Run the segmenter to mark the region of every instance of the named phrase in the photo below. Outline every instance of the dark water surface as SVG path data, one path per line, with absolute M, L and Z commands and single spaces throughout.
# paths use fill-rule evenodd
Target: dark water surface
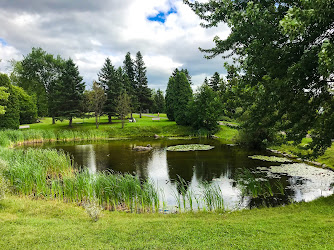
M 283 164 L 250 159 L 248 156 L 255 155 L 273 155 L 267 151 L 259 152 L 246 150 L 238 146 L 226 145 L 216 140 L 202 139 L 180 140 L 176 139 L 132 140 L 113 140 L 90 143 L 84 142 L 59 143 L 35 145 L 34 147 L 52 148 L 61 149 L 71 154 L 77 166 L 85 166 L 92 172 L 108 170 L 124 173 L 133 173 L 142 178 L 150 178 L 156 183 L 161 191 L 161 195 L 168 205 L 176 205 L 175 197 L 178 191 L 175 181 L 181 176 L 188 184 L 187 188 L 192 190 L 194 194 L 200 195 L 202 191 L 200 186 L 201 182 L 206 181 L 219 186 L 222 191 L 226 208 L 231 209 L 249 208 L 263 206 L 273 206 L 285 204 L 295 201 L 309 201 L 319 197 L 333 194 L 334 173 L 328 170 L 320 169 L 300 163 Z M 259 195 L 255 197 L 244 192 L 246 184 L 251 182 L 244 173 L 252 173 L 256 181 L 270 183 L 273 195 Z M 165 150 L 169 146 L 195 143 L 208 144 L 216 147 L 208 151 L 172 152 Z M 136 146 L 145 146 L 151 144 L 154 149 L 148 152 L 137 152 L 132 149 Z

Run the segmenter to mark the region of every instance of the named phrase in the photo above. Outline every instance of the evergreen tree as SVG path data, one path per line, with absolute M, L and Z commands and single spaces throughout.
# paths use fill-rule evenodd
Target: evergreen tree
M 158 89 L 155 96 L 154 100 L 156 104 L 157 112 L 162 113 L 166 112 L 165 111 L 165 100 L 164 95 L 162 90 Z
M 135 66 L 135 79 L 137 86 L 137 96 L 139 105 L 140 119 L 141 117 L 142 111 L 143 109 L 148 107 L 150 103 L 151 92 L 147 84 L 148 84 L 146 74 L 146 68 L 141 54 L 139 50 L 136 55 Z
M 1 86 L 0 89 L 0 103 L 1 101 L 6 102 L 8 100 L 9 94 L 7 91 L 9 89 L 3 86 Z M 1 116 L 1 115 L 5 114 L 5 106 L 0 105 L 0 118 Z
M 194 100 L 189 103 L 189 119 L 192 127 L 196 129 L 203 129 L 211 133 L 217 131 L 218 127 L 218 122 L 221 111 L 222 105 L 219 98 L 218 93 L 212 90 L 212 88 L 205 84 L 203 84 L 198 91 L 194 96 Z
M 132 60 L 130 52 L 128 52 L 125 57 L 125 59 L 123 62 L 123 68 L 125 73 L 127 77 L 127 83 L 125 86 L 125 88 L 131 100 L 131 119 L 132 117 L 132 112 L 135 112 L 138 108 L 139 104 L 138 106 L 137 90 L 138 88 L 137 83 L 135 79 L 135 68 L 134 61 Z
M 166 111 L 167 115 L 170 120 L 175 120 L 177 124 L 182 125 L 187 125 L 189 122 L 187 118 L 187 106 L 189 102 L 192 98 L 192 90 L 189 82 L 185 73 L 177 70 L 169 79 L 166 92 Z
M 217 92 L 219 90 L 220 80 L 220 76 L 218 72 L 215 72 L 213 76 L 211 77 L 209 82 L 208 84 L 212 89 L 213 91 Z
M 108 58 L 107 57 L 103 66 L 98 74 L 98 79 L 104 89 L 106 93 L 107 98 L 104 107 L 104 114 L 105 112 L 108 116 L 108 120 L 110 124 L 112 122 L 111 118 L 115 113 L 116 101 L 117 95 L 116 97 L 113 91 L 113 90 L 115 82 L 115 69 L 111 62 L 112 61 Z
M 78 68 L 75 64 L 72 59 L 68 59 L 65 63 L 62 75 L 59 82 L 55 88 L 57 99 L 57 115 L 62 118 L 69 119 L 69 125 L 71 128 L 73 118 L 80 115 L 82 107 L 83 94 L 85 89 L 85 83 L 81 81 L 84 79 L 80 75 Z
M 0 128 L 13 129 L 17 129 L 19 128 L 20 120 L 20 111 L 18 101 L 18 97 L 16 92 L 12 85 L 11 85 L 9 77 L 5 74 L 0 73 L 0 87 L 5 87 L 7 92 L 9 95 L 7 99 L 0 100 L 0 106 L 4 106 L 6 107 L 6 111 L 4 114 L 0 115 Z

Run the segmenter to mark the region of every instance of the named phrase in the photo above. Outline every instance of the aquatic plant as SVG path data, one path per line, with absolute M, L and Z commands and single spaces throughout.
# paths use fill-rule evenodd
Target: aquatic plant
M 260 197 L 260 196 L 265 198 L 268 197 L 273 196 L 277 193 L 273 188 L 277 189 L 279 194 L 284 194 L 284 189 L 283 184 L 279 181 L 281 180 L 270 180 L 263 178 L 260 176 L 258 176 L 250 170 L 245 168 L 246 169 L 243 169 L 239 170 L 238 177 L 238 183 L 241 188 L 241 189 L 243 196 L 250 196 L 254 198 Z
M 252 156 L 248 156 L 249 158 L 259 160 L 265 161 L 272 162 L 287 163 L 292 162 L 292 161 L 286 158 L 273 156 L 266 156 L 258 155 L 254 155 Z
M 204 151 L 209 150 L 214 148 L 214 146 L 207 145 L 201 144 L 188 144 L 186 145 L 180 145 L 167 147 L 167 151 L 176 151 L 180 152 L 191 151 Z

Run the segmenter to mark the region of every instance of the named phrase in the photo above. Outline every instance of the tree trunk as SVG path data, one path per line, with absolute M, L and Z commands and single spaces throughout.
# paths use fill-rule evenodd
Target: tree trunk
M 131 111 L 131 118 L 133 121 L 133 113 Z
M 54 116 L 52 118 L 52 124 L 55 124 L 56 122 L 56 120 Z
M 142 118 L 142 107 L 140 107 L 140 118 Z
M 108 123 L 111 124 L 112 122 L 111 115 L 108 115 Z
M 99 127 L 98 116 L 99 115 L 95 114 L 96 125 L 96 129 L 100 128 Z
M 72 122 L 73 118 L 71 117 L 69 120 L 69 127 L 72 127 Z

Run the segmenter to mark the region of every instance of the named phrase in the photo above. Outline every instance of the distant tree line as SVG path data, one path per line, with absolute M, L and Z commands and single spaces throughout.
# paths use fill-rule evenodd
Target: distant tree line
M 20 61 L 12 61 L 13 70 L 10 76 L 0 74 L 0 128 L 18 128 L 19 124 L 33 123 L 40 117 L 51 116 L 54 124 L 57 120 L 69 120 L 70 127 L 74 117 L 84 117 L 93 112 L 96 119 L 96 127 L 98 128 L 101 115 L 107 115 L 110 124 L 112 121 L 112 117 L 124 115 L 119 113 L 121 102 L 120 100 L 129 97 L 128 108 L 122 110 L 129 110 L 129 113 L 139 112 L 141 117 L 142 112 L 148 109 L 154 112 L 165 112 L 165 102 L 162 90 L 155 91 L 148 88 L 145 63 L 139 50 L 136 55 L 136 59 L 132 59 L 130 53 L 126 54 L 122 67 L 116 68 L 108 57 L 98 74 L 98 81 L 94 81 L 91 90 L 85 90 L 86 86 L 77 66 L 70 57 L 66 60 L 48 53 L 40 48 L 33 48 L 31 52 Z

